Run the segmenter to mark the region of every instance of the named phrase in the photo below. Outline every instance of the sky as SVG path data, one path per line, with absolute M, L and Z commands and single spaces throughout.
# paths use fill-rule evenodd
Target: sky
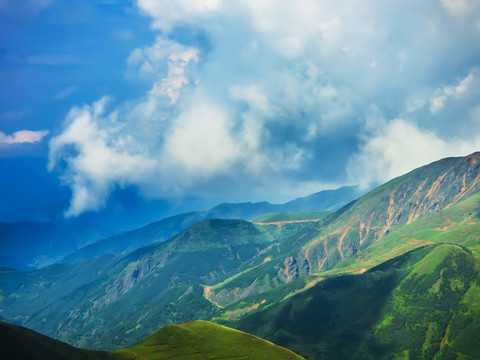
M 353 184 L 368 188 L 443 157 L 467 155 L 480 149 L 480 2 L 473 0 L 339 0 L 334 2 L 325 0 L 90 0 L 78 1 L 46 0 L 0 0 L 0 221 L 38 220 L 135 214 L 137 221 L 190 208 L 206 208 L 220 202 L 267 201 L 279 203 L 322 190 Z

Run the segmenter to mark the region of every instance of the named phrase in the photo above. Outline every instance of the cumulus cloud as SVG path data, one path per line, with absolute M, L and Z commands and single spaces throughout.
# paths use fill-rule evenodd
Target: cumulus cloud
M 223 0 L 137 0 L 138 9 L 151 23 L 156 36 L 153 44 L 133 49 L 126 63 L 129 80 L 140 79 L 149 84 L 149 91 L 139 98 L 107 108 L 105 99 L 93 105 L 72 109 L 67 117 L 64 131 L 50 142 L 51 168 L 60 168 L 65 183 L 74 190 L 69 215 L 100 208 L 114 188 L 134 185 L 145 195 L 164 197 L 197 194 L 231 196 L 233 187 L 246 199 L 266 199 L 275 201 L 279 189 L 291 189 L 293 198 L 314 184 L 321 190 L 326 185 L 359 182 L 365 185 L 386 180 L 432 160 L 475 150 L 480 132 L 476 115 L 480 93 L 479 67 L 480 49 L 472 45 L 480 40 L 477 25 L 480 9 L 467 0 L 381 2 L 344 0 L 338 2 L 311 0 L 285 1 Z
M 162 0 L 137 0 L 137 4 L 140 10 L 154 18 L 153 26 L 154 28 L 163 29 L 169 29 L 177 22 L 191 21 L 199 18 L 204 15 L 216 10 L 221 6 L 223 0 L 180 0 L 176 1 Z
M 136 68 L 141 76 L 147 76 L 159 79 L 153 85 L 151 92 L 154 94 L 168 97 L 171 106 L 177 102 L 182 87 L 190 82 L 186 73 L 187 67 L 191 64 L 195 65 L 199 61 L 198 53 L 198 49 L 191 47 L 187 47 L 166 39 L 162 37 L 158 37 L 154 45 L 150 47 L 135 49 L 128 58 L 128 63 L 131 68 Z M 165 62 L 168 67 L 165 69 Z
M 46 130 L 36 131 L 24 130 L 15 132 L 10 135 L 5 134 L 4 132 L 0 132 L 0 143 L 6 144 L 27 143 L 35 143 L 40 141 L 50 132 Z
M 445 141 L 431 131 L 419 128 L 418 126 L 403 119 L 396 119 L 390 122 L 385 123 L 370 137 L 368 137 L 358 153 L 351 157 L 348 169 L 350 179 L 354 180 L 365 188 L 372 184 L 380 184 L 393 178 L 404 174 L 416 168 L 440 159 L 444 157 L 455 156 L 462 156 L 480 150 L 480 136 L 478 132 L 474 137 L 467 139 L 456 139 Z
M 441 0 L 442 5 L 444 6 L 447 11 L 454 15 L 459 16 L 464 16 L 469 15 L 473 13 L 480 8 L 478 1 L 472 0 Z
M 473 71 L 471 71 L 466 77 L 459 81 L 457 85 L 451 86 L 447 86 L 436 92 L 440 94 L 430 99 L 430 112 L 435 113 L 440 110 L 448 99 L 452 97 L 457 99 L 463 96 L 469 89 L 472 84 L 476 79 Z

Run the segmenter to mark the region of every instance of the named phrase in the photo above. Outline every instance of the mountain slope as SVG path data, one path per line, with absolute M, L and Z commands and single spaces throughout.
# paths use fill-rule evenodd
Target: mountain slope
M 226 322 L 231 326 L 247 331 L 318 359 L 439 359 L 454 358 L 461 355 L 465 358 L 480 358 L 480 308 L 478 299 L 480 279 L 480 261 L 468 251 L 455 245 L 429 245 L 391 260 L 361 275 L 345 275 L 324 280 L 312 288 L 267 309 L 235 322 Z
M 0 353 L 4 359 L 28 360 L 43 360 L 47 359 L 70 360 L 124 360 L 129 359 L 121 354 L 116 355 L 105 352 L 82 350 L 27 329 L 4 323 L 0 323 L 0 344 L 1 348 Z
M 0 340 L 1 348 L 0 352 L 4 358 L 20 360 L 43 360 L 47 359 L 70 360 L 80 359 L 85 360 L 149 360 L 178 359 L 191 360 L 214 359 L 272 359 L 299 360 L 303 358 L 288 350 L 248 334 L 222 326 L 202 321 L 198 321 L 182 325 L 168 325 L 146 339 L 128 348 L 112 351 L 91 351 L 79 349 L 24 328 L 8 324 L 0 323 Z
M 265 261 L 264 252 L 274 249 L 280 234 L 267 232 L 264 228 L 242 220 L 211 220 L 192 226 L 168 242 L 138 250 L 122 258 L 111 257 L 111 267 L 101 257 L 97 260 L 99 264 L 105 264 L 105 268 L 97 269 L 95 259 L 74 265 L 57 265 L 31 273 L 8 273 L 0 274 L 1 295 L 0 302 L 2 313 L 8 318 L 48 335 L 79 346 L 93 348 L 112 348 L 127 345 L 147 336 L 160 327 L 169 323 L 180 323 L 196 319 L 211 319 L 220 309 L 203 297 L 205 289 L 198 284 L 214 284 L 242 271 Z M 76 273 L 87 267 L 92 274 L 91 282 L 79 283 L 74 277 L 68 282 L 61 274 Z M 62 272 L 56 271 L 55 267 L 63 267 Z M 51 277 L 58 276 L 57 280 Z
M 14 223 L 8 223 L 0 222 L 0 267 L 14 267 L 25 270 L 47 266 L 53 263 L 69 253 L 76 251 L 80 248 L 88 244 L 103 238 L 108 235 L 112 234 L 112 230 L 107 229 L 103 224 L 94 222 L 90 223 L 85 219 L 63 219 L 52 222 L 42 222 L 26 221 Z
M 323 229 L 319 229 L 319 235 L 305 245 L 299 255 L 308 261 L 313 272 L 332 268 L 336 263 L 361 251 L 378 242 L 391 232 L 403 226 L 414 222 L 424 216 L 452 206 L 462 200 L 477 193 L 480 189 L 480 153 L 476 153 L 464 158 L 450 158 L 441 160 L 415 170 L 391 181 L 363 196 L 334 214 L 328 226 Z
M 267 360 L 284 359 L 299 360 L 304 359 L 291 351 L 268 342 L 264 340 L 243 332 L 205 321 L 197 321 L 181 325 L 168 325 L 150 337 L 124 350 L 115 351 L 121 354 L 134 354 L 135 358 L 146 359 L 176 359 L 180 360 L 223 359 L 232 359 L 247 360 L 252 359 Z
M 478 211 L 480 183 L 480 153 L 476 153 L 464 158 L 454 158 L 444 159 L 418 169 L 382 185 L 319 222 L 314 223 L 302 236 L 302 240 L 292 244 L 290 253 L 267 254 L 273 260 L 252 271 L 236 277 L 235 281 L 214 285 L 215 291 L 208 294 L 210 300 L 223 306 L 233 306 L 237 309 L 246 308 L 258 303 L 258 296 L 251 288 L 251 284 L 255 283 L 256 288 L 263 288 L 269 284 L 289 282 L 303 277 L 305 288 L 311 282 L 336 273 L 349 272 L 363 272 L 375 265 L 420 246 L 440 242 L 462 243 L 474 251 L 480 248 L 480 215 Z M 249 288 L 252 298 L 228 298 L 223 294 L 244 293 Z M 235 306 L 235 300 L 243 302 Z M 281 271 L 273 271 L 275 267 Z M 266 272 L 270 276 L 265 279 Z

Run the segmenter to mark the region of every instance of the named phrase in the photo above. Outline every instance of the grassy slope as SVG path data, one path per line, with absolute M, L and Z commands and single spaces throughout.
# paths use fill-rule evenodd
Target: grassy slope
M 316 273 L 333 268 L 341 261 L 381 241 L 391 233 L 428 215 L 449 207 L 473 195 L 480 190 L 480 152 L 464 158 L 450 158 L 441 160 L 413 171 L 407 174 L 392 180 L 379 187 L 338 211 L 329 218 L 329 223 L 318 228 L 317 236 L 313 237 L 303 248 L 300 254 L 306 257 L 311 265 L 312 272 Z
M 474 359 L 480 358 L 480 301 L 476 297 L 480 292 L 480 261 L 462 248 L 455 245 L 433 245 L 418 249 L 391 260 L 361 275 L 345 275 L 328 279 L 305 291 L 265 310 L 238 321 L 226 323 L 231 326 L 247 331 L 318 359 L 450 359 L 459 355 Z
M 419 247 L 436 243 L 453 243 L 462 245 L 472 251 L 473 255 L 480 257 L 480 193 L 476 193 L 467 199 L 439 212 L 429 214 L 412 223 L 402 227 L 386 236 L 379 242 L 351 257 L 337 264 L 334 269 L 322 273 L 323 276 L 347 271 L 353 273 L 363 268 L 370 268 L 387 260 Z
M 219 325 L 204 321 L 196 321 L 181 325 L 168 325 L 150 337 L 128 348 L 115 352 L 122 354 L 133 354 L 141 359 L 172 359 L 185 360 L 218 359 L 260 359 L 303 359 L 291 351 L 246 333 Z
M 171 359 L 186 360 L 219 359 L 258 359 L 301 360 L 301 357 L 288 350 L 251 335 L 219 325 L 202 321 L 195 322 L 182 325 L 168 325 L 146 339 L 128 348 L 112 351 L 91 351 L 79 349 L 24 328 L 0 322 L 0 340 L 2 357 L 9 359 L 26 360 L 64 359 L 73 360 L 142 360 Z

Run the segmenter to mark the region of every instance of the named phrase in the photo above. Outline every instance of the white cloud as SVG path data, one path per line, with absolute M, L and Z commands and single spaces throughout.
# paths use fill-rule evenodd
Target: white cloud
M 8 135 L 0 131 L 0 143 L 6 144 L 27 143 L 34 143 L 40 141 L 50 132 L 46 130 L 36 131 L 25 130 L 21 130 L 13 133 L 12 135 Z
M 210 12 L 218 10 L 222 4 L 222 0 L 179 0 L 175 1 L 165 0 L 137 0 L 137 4 L 140 10 L 154 18 L 153 27 L 158 29 L 167 30 L 171 28 L 177 21 L 187 21 Z
M 342 184 L 356 179 L 365 183 L 381 181 L 443 156 L 458 154 L 474 148 L 479 134 L 476 108 L 480 91 L 478 72 L 480 49 L 471 45 L 480 42 L 479 30 L 447 9 L 464 6 L 453 1 L 403 1 L 399 2 L 303 0 L 296 1 L 212 0 L 136 0 L 139 10 L 149 17 L 157 36 L 151 45 L 132 50 L 127 62 L 128 77 L 148 82 L 150 91 L 137 99 L 120 104 L 111 111 L 96 112 L 96 105 L 73 109 L 67 118 L 65 130 L 51 142 L 51 164 L 62 170 L 64 180 L 74 191 L 70 215 L 102 207 L 112 190 L 119 186 L 137 186 L 143 194 L 162 197 L 198 194 L 232 196 L 232 186 L 247 200 L 252 190 L 270 200 L 283 188 L 298 192 L 304 184 Z M 469 19 L 479 19 L 480 9 L 471 6 Z M 79 126 L 77 136 L 71 132 Z
M 198 177 L 210 177 L 223 173 L 229 173 L 230 167 L 234 164 L 243 156 L 241 139 L 237 139 L 233 134 L 233 128 L 234 124 L 230 121 L 229 116 L 220 109 L 206 104 L 201 104 L 197 107 L 193 107 L 178 117 L 166 136 L 164 148 L 164 157 L 170 168 L 179 167 L 189 180 L 194 180 Z
M 196 48 L 183 46 L 175 42 L 171 41 L 159 36 L 153 46 L 142 49 L 138 48 L 132 51 L 127 61 L 130 67 L 136 68 L 143 76 L 153 77 L 158 80 L 153 84 L 151 92 L 156 95 L 167 96 L 171 105 L 175 104 L 180 96 L 180 91 L 183 86 L 189 83 L 188 75 L 185 70 L 189 65 L 198 63 L 199 59 L 199 53 Z M 165 69 L 165 61 L 167 64 L 167 69 Z
M 149 176 L 149 173 L 155 165 L 155 160 L 148 158 L 146 151 L 135 141 L 121 131 L 121 125 L 116 123 L 118 115 L 115 111 L 107 115 L 106 110 L 108 99 L 104 98 L 90 106 L 85 106 L 81 108 L 72 108 L 67 117 L 67 126 L 62 134 L 51 139 L 50 146 L 49 169 L 59 166 L 59 162 L 63 161 L 68 170 L 63 177 L 63 181 L 70 186 L 73 192 L 70 206 L 65 216 L 75 216 L 85 211 L 92 210 L 97 210 L 104 205 L 111 191 L 116 187 L 141 182 L 143 176 Z
M 478 1 L 474 0 L 441 0 L 442 5 L 452 14 L 458 16 L 463 16 L 468 15 L 478 9 L 480 5 L 479 5 Z
M 460 98 L 465 95 L 468 91 L 470 87 L 476 79 L 475 78 L 476 70 L 472 70 L 466 77 L 459 81 L 457 85 L 451 86 L 447 86 L 442 89 L 437 91 L 438 95 L 430 100 L 430 112 L 435 113 L 441 109 L 446 101 L 451 97 L 456 98 Z
M 291 144 L 285 144 L 284 148 L 264 153 L 259 149 L 262 130 L 242 119 L 239 123 L 232 120 L 229 111 L 201 97 L 193 98 L 193 104 L 173 118 L 163 118 L 161 122 L 153 116 L 158 106 L 156 96 L 150 94 L 138 102 L 124 104 L 111 111 L 107 111 L 108 98 L 104 98 L 91 105 L 72 109 L 66 119 L 66 126 L 61 134 L 51 139 L 49 169 L 63 169 L 62 181 L 72 189 L 72 199 L 66 216 L 75 216 L 85 211 L 97 210 L 104 206 L 110 193 L 116 188 L 134 185 L 140 188 L 146 196 L 181 197 L 188 191 L 219 176 L 230 176 L 231 169 L 240 167 L 246 176 L 287 168 L 295 169 L 301 161 L 304 152 Z
M 373 184 L 381 184 L 393 178 L 404 174 L 416 168 L 448 156 L 464 156 L 477 151 L 480 147 L 480 134 L 468 139 L 458 139 L 446 141 L 430 131 L 421 129 L 416 125 L 401 119 L 395 119 L 382 127 L 370 137 L 366 139 L 359 152 L 349 159 L 349 175 L 350 181 L 360 184 L 366 188 Z

